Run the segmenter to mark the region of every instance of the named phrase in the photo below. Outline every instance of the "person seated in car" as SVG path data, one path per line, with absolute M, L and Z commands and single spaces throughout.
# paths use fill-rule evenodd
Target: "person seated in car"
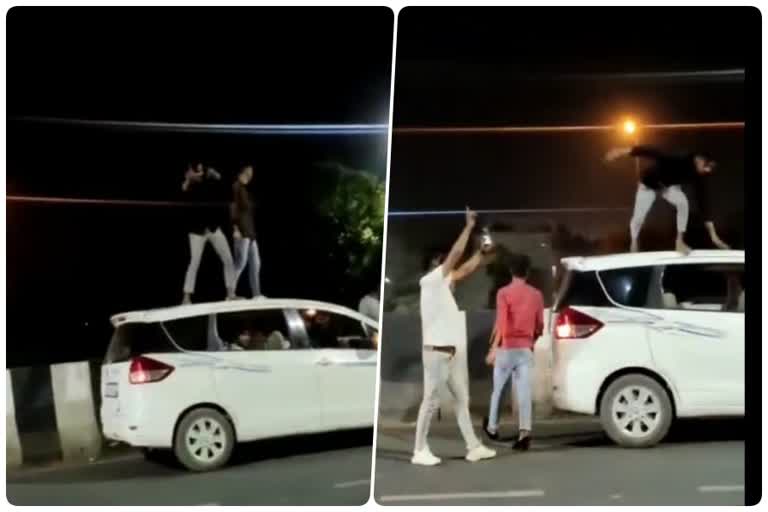
M 307 323 L 308 335 L 314 345 L 319 348 L 337 348 L 339 344 L 338 337 L 336 331 L 335 325 L 331 320 L 330 314 L 323 311 L 317 311 L 314 315 L 307 317 Z

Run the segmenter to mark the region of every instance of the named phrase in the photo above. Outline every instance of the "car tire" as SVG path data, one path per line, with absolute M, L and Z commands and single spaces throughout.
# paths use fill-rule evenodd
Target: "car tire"
M 631 374 L 620 377 L 610 384 L 603 395 L 600 405 L 600 417 L 602 426 L 608 437 L 620 446 L 632 448 L 641 448 L 655 446 L 666 436 L 672 423 L 674 413 L 671 400 L 666 390 L 655 379 L 639 374 Z
M 217 410 L 210 408 L 204 407 L 190 411 L 181 419 L 175 433 L 173 451 L 179 463 L 189 470 L 199 472 L 215 470 L 226 464 L 230 459 L 235 443 L 234 430 L 229 419 Z

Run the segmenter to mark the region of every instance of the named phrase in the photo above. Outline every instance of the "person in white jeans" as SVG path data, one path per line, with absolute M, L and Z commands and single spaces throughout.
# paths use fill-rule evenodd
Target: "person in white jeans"
M 200 262 L 205 246 L 209 241 L 222 261 L 227 300 L 235 298 L 235 268 L 228 242 L 221 228 L 221 215 L 216 211 L 216 207 L 206 203 L 215 203 L 219 199 L 215 185 L 222 178 L 216 171 L 210 168 L 204 171 L 202 164 L 188 167 L 182 187 L 186 201 L 198 203 L 187 215 L 188 225 L 188 235 L 190 251 L 190 259 L 185 277 L 183 290 L 184 294 L 182 303 L 186 304 L 190 303 L 195 290 L 196 280 Z
M 256 239 L 254 212 L 254 203 L 247 188 L 253 177 L 254 172 L 252 166 L 248 165 L 242 168 L 233 185 L 233 200 L 231 206 L 231 211 L 233 226 L 233 235 L 235 254 L 235 283 L 239 282 L 240 277 L 245 268 L 249 270 L 248 274 L 252 297 L 257 297 L 261 295 L 261 284 L 260 280 L 261 260 L 259 249 Z
M 466 460 L 473 462 L 494 457 L 496 452 L 484 446 L 474 432 L 469 411 L 469 394 L 465 368 L 456 357 L 458 347 L 466 345 L 466 329 L 464 313 L 459 310 L 452 293 L 454 284 L 472 273 L 486 260 L 485 255 L 493 249 L 488 247 L 476 253 L 459 268 L 453 271 L 463 254 L 476 220 L 476 214 L 467 209 L 465 228 L 444 260 L 439 255 L 430 262 L 431 270 L 420 280 L 421 292 L 420 297 L 423 349 L 424 393 L 418 415 L 412 463 L 429 466 L 438 464 L 442 461 L 431 452 L 427 441 L 431 420 L 439 405 L 439 393 L 442 386 L 447 386 L 454 399 L 456 417 L 467 448 Z
M 643 172 L 636 194 L 633 214 L 630 222 L 631 252 L 639 251 L 638 240 L 640 232 L 649 211 L 659 195 L 675 207 L 677 213 L 676 218 L 677 236 L 674 249 L 685 254 L 690 253 L 690 247 L 684 242 L 684 236 L 687 229 L 689 213 L 689 202 L 680 185 L 689 184 L 694 186 L 700 212 L 704 219 L 706 228 L 714 245 L 722 250 L 730 248 L 718 236 L 709 206 L 709 192 L 707 188 L 707 179 L 714 171 L 716 165 L 713 160 L 702 154 L 670 154 L 648 146 L 636 146 L 629 148 L 616 148 L 609 151 L 605 158 L 607 162 L 626 156 L 651 160 L 653 164 Z

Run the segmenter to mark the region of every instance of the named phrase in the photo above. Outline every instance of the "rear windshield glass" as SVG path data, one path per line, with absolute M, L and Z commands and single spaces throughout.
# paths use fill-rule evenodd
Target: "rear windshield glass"
M 158 324 L 136 323 L 125 323 L 116 328 L 112 337 L 105 360 L 106 364 L 126 361 L 133 357 L 151 353 L 164 353 L 177 351 L 170 342 Z
M 644 307 L 648 306 L 649 289 L 653 273 L 653 267 L 633 267 L 635 268 L 616 269 L 601 271 L 599 275 L 610 297 L 617 303 L 625 306 L 636 307 Z
M 597 278 L 596 272 L 592 271 L 587 272 L 571 271 L 564 281 L 564 290 L 560 293 L 557 303 L 557 309 L 560 310 L 568 306 L 585 306 L 602 307 L 611 306 L 610 302 L 607 298 Z

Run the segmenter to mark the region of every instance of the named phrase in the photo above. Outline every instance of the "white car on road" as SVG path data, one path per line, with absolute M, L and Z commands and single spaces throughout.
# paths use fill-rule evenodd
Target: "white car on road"
M 227 462 L 236 443 L 278 436 L 367 427 L 373 426 L 377 361 L 374 339 L 378 331 L 377 323 L 347 308 L 327 303 L 299 300 L 262 298 L 182 306 L 116 315 L 111 318 L 115 329 L 102 370 L 101 381 L 103 433 L 108 438 L 146 449 L 171 449 L 183 466 L 196 471 L 216 469 Z
M 664 439 L 675 417 L 744 416 L 745 283 L 743 251 L 694 251 L 687 256 L 672 252 L 653 252 L 563 259 L 566 273 L 550 320 L 553 356 L 553 397 L 555 406 L 563 410 L 599 416 L 606 434 L 620 445 L 631 447 L 651 446 Z

